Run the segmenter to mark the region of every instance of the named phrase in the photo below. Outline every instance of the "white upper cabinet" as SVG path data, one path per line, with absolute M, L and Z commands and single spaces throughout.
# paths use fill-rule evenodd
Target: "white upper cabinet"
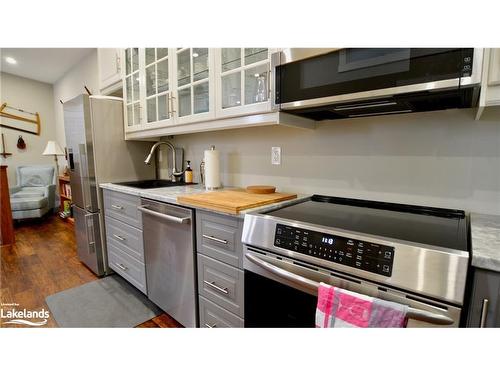
M 500 106 L 500 47 L 495 49 L 485 49 L 484 52 L 483 69 L 482 74 L 481 89 L 478 112 L 475 119 L 479 119 L 486 107 L 493 106 Z
M 129 48 L 125 50 L 123 85 L 124 90 L 125 130 L 128 131 L 137 131 L 142 129 L 143 121 L 144 85 L 144 70 L 139 68 L 143 65 L 143 59 L 140 59 L 139 48 Z
M 145 76 L 144 80 L 145 90 L 145 102 L 143 105 L 146 109 L 146 113 L 144 125 L 146 129 L 171 125 L 174 123 L 174 115 L 172 102 L 173 98 L 173 84 L 172 80 L 173 62 L 170 54 L 171 50 L 167 48 L 145 48 L 144 51 Z
M 99 87 L 101 91 L 121 81 L 122 77 L 121 71 L 122 67 L 121 60 L 122 49 L 104 48 L 98 48 L 98 61 L 99 83 Z
M 250 114 L 262 113 L 271 111 L 271 83 L 270 56 L 274 51 L 267 48 L 223 48 L 221 49 L 216 49 L 216 107 L 217 105 L 216 114 L 217 118 L 238 116 Z
M 174 65 L 176 90 L 176 94 L 173 98 L 177 123 L 179 124 L 209 120 L 215 118 L 214 87 L 213 79 L 214 77 L 214 65 L 213 50 L 206 48 L 178 48 L 174 50 Z
M 313 121 L 274 111 L 271 104 L 272 80 L 270 65 L 271 54 L 277 51 L 264 48 L 232 48 L 222 49 L 200 48 L 128 48 L 123 51 L 122 74 L 124 97 L 124 110 L 126 139 L 140 139 L 161 137 L 166 135 L 181 134 L 241 127 L 282 124 L 297 127 L 314 128 Z
M 488 85 L 491 86 L 499 86 L 500 84 L 500 48 L 496 48 L 494 49 L 490 49 L 490 56 L 488 78 Z

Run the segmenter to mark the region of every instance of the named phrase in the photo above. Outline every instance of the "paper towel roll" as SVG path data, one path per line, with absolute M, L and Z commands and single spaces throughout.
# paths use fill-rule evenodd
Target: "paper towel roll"
M 219 151 L 215 149 L 214 145 L 210 150 L 204 150 L 205 172 L 205 183 L 206 189 L 212 189 L 219 188 L 221 184 L 220 181 L 220 158 Z

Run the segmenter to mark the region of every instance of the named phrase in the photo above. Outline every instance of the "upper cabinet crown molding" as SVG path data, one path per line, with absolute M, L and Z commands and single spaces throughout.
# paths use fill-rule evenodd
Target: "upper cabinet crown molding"
M 128 48 L 123 51 L 122 74 L 124 94 L 125 139 L 140 139 L 170 135 L 260 125 L 279 124 L 283 122 L 283 116 L 255 116 L 273 113 L 272 101 L 274 74 L 271 68 L 271 54 L 278 50 L 263 48 L 229 48 L 223 49 L 201 48 Z M 309 128 L 314 127 L 314 122 L 307 119 L 286 117 L 289 125 Z

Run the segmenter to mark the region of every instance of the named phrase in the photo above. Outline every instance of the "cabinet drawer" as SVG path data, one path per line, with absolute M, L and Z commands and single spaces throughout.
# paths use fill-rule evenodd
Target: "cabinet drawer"
M 244 275 L 243 271 L 213 259 L 207 257 L 198 253 L 198 289 L 200 294 L 204 297 L 237 315 L 243 317 L 244 308 L 243 304 L 244 280 Z
M 241 241 L 243 221 L 237 218 L 232 218 L 214 214 L 210 214 L 198 211 L 197 214 L 197 251 L 208 256 L 239 268 L 243 268 L 242 252 L 243 254 Z
M 137 228 L 142 229 L 142 216 L 140 212 L 137 208 L 140 204 L 140 198 L 136 196 L 108 190 L 104 188 L 104 202 L 105 214 L 111 217 L 119 220 Z
M 142 231 L 129 225 L 105 215 L 106 232 L 107 244 L 112 243 L 116 247 L 131 256 L 144 263 L 143 236 Z
M 127 280 L 142 292 L 147 294 L 145 270 L 144 263 L 141 262 L 132 257 L 118 248 L 112 243 L 108 243 L 108 259 L 109 267 Z
M 220 307 L 214 303 L 201 296 L 199 298 L 200 322 L 200 328 L 244 328 L 244 321 L 239 317 Z

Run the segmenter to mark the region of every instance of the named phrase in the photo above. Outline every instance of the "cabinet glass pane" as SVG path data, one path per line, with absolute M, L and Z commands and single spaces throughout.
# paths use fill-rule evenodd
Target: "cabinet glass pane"
M 132 75 L 132 89 L 133 87 L 132 97 L 133 101 L 136 101 L 140 99 L 139 96 L 139 74 L 138 72 Z
M 193 81 L 198 81 L 203 79 L 208 78 L 209 71 L 208 52 L 208 48 L 193 48 L 193 54 L 192 52 L 193 60 Z
M 131 49 L 126 49 L 125 53 L 125 57 L 126 75 L 129 75 L 131 72 Z
M 131 104 L 129 105 L 127 105 L 127 124 L 128 126 L 132 126 L 133 124 L 133 108 Z
M 155 55 L 155 48 L 146 48 L 145 51 L 146 66 L 152 63 L 156 60 Z
M 237 106 L 241 105 L 241 71 L 221 77 L 221 81 L 222 108 L 228 108 Z
M 246 65 L 254 63 L 259 61 L 266 60 L 268 57 L 268 49 L 266 48 L 245 48 L 244 53 L 245 57 L 245 61 L 244 64 Z
M 167 56 L 168 56 L 168 48 L 157 48 L 157 60 L 159 60 Z
M 155 70 L 156 66 L 154 64 L 146 68 L 146 95 L 149 96 L 154 95 L 156 92 L 155 84 L 156 82 L 156 74 Z
M 139 69 L 139 55 L 138 48 L 133 48 L 132 51 L 132 71 L 135 71 Z
M 194 97 L 193 103 L 194 109 L 194 114 L 200 113 L 204 113 L 209 111 L 209 82 L 204 82 L 193 87 Z
M 178 91 L 178 96 L 179 96 L 178 100 L 179 108 L 179 116 L 181 117 L 186 116 L 191 114 L 191 87 L 189 87 Z
M 249 104 L 267 101 L 268 99 L 268 83 L 267 81 L 268 77 L 267 64 L 266 64 L 253 68 L 245 70 L 245 104 Z
M 133 124 L 136 125 L 140 124 L 140 105 L 139 103 L 135 103 L 134 105 L 133 103 L 133 110 L 134 114 L 133 115 L 133 120 L 134 118 Z
M 241 48 L 223 48 L 221 52 L 221 62 L 222 72 L 224 72 L 237 68 L 241 66 Z
M 162 120 L 167 119 L 169 118 L 168 107 L 168 96 L 166 95 L 160 95 L 162 96 L 158 96 L 158 120 Z
M 155 122 L 156 120 L 156 97 L 152 97 L 154 98 L 147 99 L 147 122 Z
M 191 81 L 190 77 L 191 73 L 190 52 L 190 48 L 179 53 L 178 54 L 177 59 L 178 65 L 177 69 L 178 81 L 178 86 L 182 86 L 190 83 Z
M 126 91 L 127 103 L 128 103 L 132 102 L 132 85 L 131 78 L 130 76 L 126 78 Z
M 169 86 L 168 75 L 168 59 L 165 59 L 157 64 L 157 77 L 158 93 L 160 93 L 168 90 Z

